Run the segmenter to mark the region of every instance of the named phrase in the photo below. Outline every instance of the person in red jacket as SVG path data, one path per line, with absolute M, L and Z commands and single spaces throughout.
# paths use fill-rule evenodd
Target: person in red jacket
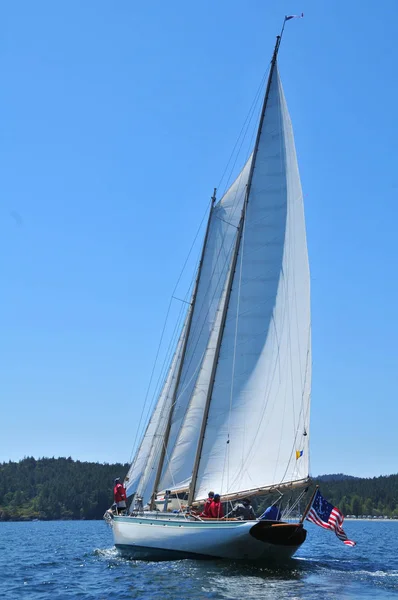
M 209 510 L 209 514 L 210 518 L 219 519 L 223 518 L 224 516 L 223 508 L 221 503 L 219 494 L 215 494 L 214 497 L 213 501 L 210 506 Z
M 214 497 L 214 493 L 215 492 L 211 491 L 208 494 L 208 498 L 205 503 L 203 511 L 199 514 L 200 517 L 211 518 L 210 513 L 210 507 L 213 501 Z
M 126 491 L 119 478 L 114 479 L 114 501 L 116 505 L 116 511 L 118 515 L 126 510 L 126 501 L 127 497 L 126 495 Z

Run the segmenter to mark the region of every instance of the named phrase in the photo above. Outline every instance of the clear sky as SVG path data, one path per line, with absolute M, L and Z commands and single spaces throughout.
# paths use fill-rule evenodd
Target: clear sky
M 267 1 L 253 0 L 184 1 L 72 0 L 65 2 L 22 0 L 2 3 L 0 46 L 1 91 L 0 178 L 0 460 L 53 455 L 110 462 L 129 459 L 168 303 L 214 186 L 218 183 L 269 60 L 284 15 L 304 11 L 305 19 L 289 22 L 280 55 L 280 70 L 294 127 L 305 200 L 312 279 L 313 339 L 313 385 L 311 431 L 312 474 L 339 472 L 367 476 L 398 472 L 397 424 L 398 420 L 398 260 L 397 237 L 398 205 L 398 83 L 398 1 L 334 0 Z

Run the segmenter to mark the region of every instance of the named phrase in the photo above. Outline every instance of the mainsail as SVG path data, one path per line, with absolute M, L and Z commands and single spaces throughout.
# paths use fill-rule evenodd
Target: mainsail
M 274 55 L 255 151 L 232 186 L 220 201 L 212 207 L 193 299 L 166 382 L 128 476 L 128 489 L 130 494 L 136 491 L 147 501 L 153 492 L 166 489 L 185 490 L 190 486 L 190 499 L 199 501 L 205 498 L 209 489 L 214 489 L 225 498 L 232 498 L 280 486 L 306 482 L 309 471 L 309 421 L 311 378 L 310 282 L 302 194 L 291 123 L 276 63 L 278 43 Z
M 201 454 L 195 493 L 195 500 L 206 498 L 208 489 L 216 489 L 225 497 L 232 497 L 280 485 L 304 480 L 308 477 L 309 465 L 308 443 L 311 373 L 310 283 L 302 193 L 291 124 L 276 63 L 272 71 L 268 97 L 257 149 L 230 298 L 222 338 Z

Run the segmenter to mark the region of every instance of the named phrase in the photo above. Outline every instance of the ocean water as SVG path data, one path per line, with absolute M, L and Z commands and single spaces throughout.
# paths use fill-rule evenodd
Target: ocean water
M 286 570 L 273 570 L 223 561 L 202 561 L 188 560 L 162 563 L 130 561 L 120 557 L 113 546 L 111 529 L 103 522 L 59 522 L 0 523 L 0 598 L 4 600 L 27 599 L 31 600 L 64 599 L 100 600 L 119 599 L 200 600 L 227 599 L 319 600 L 383 599 L 398 598 L 398 522 L 346 521 L 346 532 L 358 543 L 355 548 L 348 548 L 333 535 L 309 523 L 307 540 Z

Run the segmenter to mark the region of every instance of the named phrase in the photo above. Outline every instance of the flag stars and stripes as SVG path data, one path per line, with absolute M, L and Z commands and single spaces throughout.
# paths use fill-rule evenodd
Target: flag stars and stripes
M 353 541 L 348 539 L 347 535 L 342 528 L 344 517 L 337 507 L 335 507 L 324 499 L 318 490 L 317 490 L 308 513 L 306 519 L 323 528 L 331 530 L 335 532 L 336 536 L 348 546 L 354 546 L 357 544 Z

